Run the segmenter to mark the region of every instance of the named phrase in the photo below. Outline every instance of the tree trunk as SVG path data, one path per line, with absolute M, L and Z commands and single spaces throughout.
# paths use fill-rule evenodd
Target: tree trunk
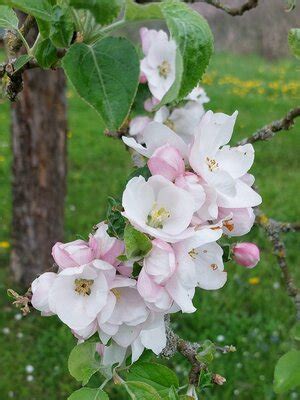
M 62 70 L 46 71 L 37 69 L 24 72 L 24 89 L 20 94 L 16 103 L 12 103 L 12 137 L 13 159 L 13 210 L 12 233 L 13 247 L 11 259 L 11 269 L 15 280 L 24 285 L 29 285 L 36 276 L 52 266 L 51 248 L 56 241 L 62 240 L 63 236 L 64 202 L 66 187 L 66 135 L 67 129 L 65 87 L 65 78 Z

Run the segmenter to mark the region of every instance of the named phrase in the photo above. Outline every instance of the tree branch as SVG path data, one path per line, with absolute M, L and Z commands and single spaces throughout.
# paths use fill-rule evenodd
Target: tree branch
M 293 301 L 295 305 L 296 309 L 296 319 L 300 322 L 300 290 L 296 285 L 293 278 L 290 273 L 286 257 L 286 248 L 284 243 L 281 238 L 281 234 L 292 230 L 299 229 L 299 223 L 291 224 L 281 223 L 275 220 L 269 218 L 264 214 L 258 210 L 256 212 L 256 220 L 257 224 L 263 228 L 266 232 L 269 239 L 273 247 L 274 253 L 277 259 L 277 261 L 281 270 L 287 292 Z
M 195 3 L 196 1 L 206 3 L 215 7 L 222 10 L 228 14 L 232 16 L 240 16 L 244 14 L 246 12 L 258 6 L 258 4 L 259 0 L 249 0 L 245 2 L 245 3 L 238 7 L 231 7 L 218 0 L 187 0 L 187 2 Z
M 283 118 L 272 122 L 270 124 L 266 125 L 254 133 L 253 135 L 238 142 L 238 145 L 243 145 L 249 143 L 254 143 L 258 141 L 263 141 L 268 140 L 274 137 L 278 131 L 286 131 L 290 129 L 294 126 L 295 119 L 300 116 L 300 107 L 296 107 L 288 112 Z

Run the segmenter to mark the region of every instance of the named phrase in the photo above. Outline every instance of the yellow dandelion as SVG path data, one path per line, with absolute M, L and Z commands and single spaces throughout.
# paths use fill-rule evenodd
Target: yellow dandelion
M 0 155 L 0 162 L 4 162 L 5 161 L 5 157 L 4 157 Z
M 67 138 L 70 139 L 71 139 L 73 135 L 71 131 L 70 130 L 67 134 Z
M 10 243 L 7 241 L 1 241 L 0 244 L 0 248 L 6 249 L 10 247 Z
M 260 281 L 259 277 L 251 277 L 253 278 L 249 278 L 248 283 L 251 285 L 257 285 L 261 282 Z
M 72 98 L 73 96 L 73 92 L 70 90 L 68 90 L 66 96 L 68 99 Z

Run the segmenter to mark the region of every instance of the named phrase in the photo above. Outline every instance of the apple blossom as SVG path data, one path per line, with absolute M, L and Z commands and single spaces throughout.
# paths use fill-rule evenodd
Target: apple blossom
M 180 187 L 183 189 L 187 190 L 193 197 L 195 206 L 194 211 L 196 211 L 200 209 L 203 205 L 205 203 L 206 195 L 205 191 L 200 179 L 197 175 L 190 172 L 186 172 L 186 173 L 181 175 L 176 178 L 175 182 L 176 186 Z
M 146 99 L 144 103 L 144 109 L 149 112 L 152 112 L 154 108 L 158 103 L 159 105 L 159 100 L 153 97 Z
M 252 208 L 236 208 L 231 209 L 223 208 L 219 208 L 218 211 L 219 211 L 218 218 L 223 220 L 223 230 L 226 235 L 231 236 L 241 236 L 247 234 L 251 229 L 255 221 L 255 216 Z
M 137 142 L 139 143 L 143 143 L 143 131 L 144 129 L 147 125 L 149 123 L 152 121 L 149 117 L 145 116 L 139 116 L 134 118 L 130 121 L 129 128 L 129 132 L 130 136 L 136 137 Z
M 184 173 L 185 167 L 184 161 L 178 150 L 170 145 L 166 144 L 155 151 L 148 161 L 148 166 L 150 171 L 152 175 L 160 175 L 171 181 L 173 181 Z
M 214 114 L 209 110 L 202 119 L 192 147 L 189 159 L 191 165 L 195 172 L 201 176 L 209 185 L 215 188 L 218 193 L 218 205 L 222 207 L 231 208 L 239 208 L 252 207 L 261 203 L 261 197 L 250 187 L 239 178 L 243 177 L 251 167 L 254 159 L 254 150 L 252 145 L 248 144 L 232 148 L 225 146 L 230 140 L 237 114 L 237 111 L 231 116 L 220 113 Z
M 31 285 L 32 297 L 31 302 L 33 307 L 38 310 L 41 311 L 42 315 L 53 315 L 50 309 L 49 304 L 49 292 L 58 274 L 51 272 L 46 272 L 34 280 Z
M 139 153 L 145 157 L 150 158 L 157 149 L 167 143 L 172 146 L 176 148 L 185 159 L 187 159 L 189 153 L 189 149 L 187 144 L 183 141 L 184 140 L 168 127 L 163 124 L 153 121 L 148 124 L 143 130 L 143 138 L 144 146 L 137 142 L 133 137 L 129 137 L 123 136 L 122 139 L 127 146 L 132 148 Z
M 89 241 L 89 245 L 93 252 L 94 259 L 99 259 L 104 261 L 115 266 L 120 263 L 117 258 L 119 256 L 123 253 L 124 249 L 124 243 L 117 239 L 108 235 L 107 230 L 107 224 L 102 222 L 97 225 L 97 231 L 92 235 L 90 235 Z
M 232 250 L 234 260 L 240 265 L 241 265 L 247 268 L 253 268 L 256 266 L 260 259 L 260 252 L 259 248 L 253 243 L 246 242 L 242 243 L 239 243 L 234 246 Z
M 185 99 L 187 100 L 191 100 L 192 101 L 197 102 L 202 105 L 202 104 L 207 103 L 211 100 L 210 99 L 207 95 L 205 91 L 202 87 L 198 86 L 197 85 L 188 95 Z
M 92 261 L 94 258 L 93 252 L 88 243 L 83 240 L 76 240 L 65 244 L 58 242 L 53 246 L 52 251 L 52 255 L 56 263 L 59 267 L 61 269 L 76 267 L 86 264 Z
M 189 227 L 195 207 L 193 197 L 186 191 L 178 187 L 163 177 L 157 175 L 149 178 L 147 182 L 142 176 L 133 178 L 129 181 L 123 194 L 122 202 L 124 209 L 123 215 L 139 230 L 150 235 L 168 242 L 177 242 L 194 234 L 194 229 Z
M 114 278 L 116 270 L 112 265 L 100 260 L 94 260 L 92 263 L 78 267 L 63 269 L 57 276 L 49 292 L 49 307 L 51 312 L 58 315 L 61 320 L 72 329 L 76 331 L 87 328 L 96 318 L 98 314 L 106 304 L 109 291 L 109 284 Z
M 141 72 L 147 79 L 149 88 L 154 97 L 161 100 L 171 87 L 175 80 L 176 56 L 176 45 L 175 41 L 171 39 L 169 40 L 167 34 L 161 31 L 148 30 L 146 27 L 141 29 L 142 46 L 145 56 L 141 61 Z

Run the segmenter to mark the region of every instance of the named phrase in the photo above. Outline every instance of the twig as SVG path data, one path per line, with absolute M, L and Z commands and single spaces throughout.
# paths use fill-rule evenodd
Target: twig
M 238 7 L 231 7 L 218 0 L 187 0 L 187 2 L 195 3 L 196 2 L 201 2 L 206 3 L 215 7 L 222 10 L 228 14 L 232 16 L 240 16 L 244 14 L 246 12 L 258 6 L 258 4 L 259 0 L 249 0 L 245 2 L 245 3 Z
M 281 234 L 287 232 L 291 231 L 291 228 L 299 227 L 299 224 L 291 224 L 281 223 L 269 218 L 264 214 L 258 210 L 256 212 L 256 223 L 260 226 L 265 230 L 270 241 L 273 246 L 274 253 L 277 259 L 277 261 L 281 270 L 287 292 L 293 301 L 295 305 L 296 309 L 296 319 L 300 322 L 300 290 L 296 285 L 293 278 L 290 273 L 286 257 L 286 250 L 284 242 L 281 238 Z
M 6 36 L 6 41 L 9 53 L 13 55 L 17 53 L 23 45 L 23 41 L 18 33 L 16 33 L 9 31 Z M 35 23 L 35 19 L 32 15 L 28 15 L 19 31 L 23 37 L 26 37 L 31 29 L 33 27 Z
M 294 125 L 295 119 L 300 116 L 300 107 L 296 107 L 288 112 L 283 118 L 272 122 L 257 131 L 251 136 L 242 140 L 242 141 L 238 142 L 238 145 L 243 145 L 249 143 L 254 143 L 260 141 L 268 140 L 274 137 L 277 132 L 291 129 Z

